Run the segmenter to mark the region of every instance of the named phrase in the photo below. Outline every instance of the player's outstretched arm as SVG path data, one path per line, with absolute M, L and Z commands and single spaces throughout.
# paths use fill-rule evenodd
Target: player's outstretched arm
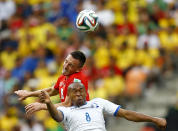
M 48 110 L 47 106 L 46 105 L 46 104 L 38 102 L 34 102 L 36 103 L 27 104 L 29 105 L 25 106 L 26 115 L 29 117 L 30 116 L 34 113 L 41 110 Z M 71 106 L 71 104 L 69 96 L 66 96 L 65 102 L 61 103 L 59 103 L 55 104 L 55 106 L 56 108 L 60 106 L 64 106 L 67 107 Z
M 13 92 L 18 95 L 19 98 L 17 99 L 21 101 L 24 100 L 29 97 L 38 97 L 41 91 L 42 90 L 32 91 L 34 92 L 24 90 L 20 90 Z M 44 89 L 43 90 L 47 92 L 49 92 L 47 93 L 51 96 L 59 94 L 58 93 L 58 91 L 54 89 L 53 85 L 52 87 Z
M 52 118 L 58 122 L 61 122 L 63 120 L 63 116 L 62 112 L 58 111 L 57 110 L 55 106 L 54 107 L 54 103 L 53 105 L 50 99 L 50 97 L 46 91 L 41 91 L 40 95 L 39 96 L 40 102 L 41 102 L 46 104 L 49 112 Z
M 153 117 L 140 113 L 136 112 L 123 109 L 119 109 L 118 114 L 117 112 L 117 116 L 119 116 L 131 121 L 138 122 L 152 122 L 156 124 L 156 125 L 162 129 L 165 129 L 167 123 L 165 119 L 163 118 Z

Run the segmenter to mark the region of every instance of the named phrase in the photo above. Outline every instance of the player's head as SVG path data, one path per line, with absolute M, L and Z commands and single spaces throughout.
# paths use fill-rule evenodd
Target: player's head
M 80 51 L 73 51 L 75 52 L 71 52 L 66 58 L 64 62 L 62 73 L 63 75 L 67 76 L 80 71 L 82 68 L 86 60 L 86 58 L 84 54 L 85 53 L 83 53 Z
M 72 105 L 77 106 L 83 106 L 81 105 L 85 104 L 86 100 L 86 91 L 84 85 L 80 82 L 75 82 L 73 83 L 68 86 L 68 90 L 67 94 L 70 98 L 72 103 Z

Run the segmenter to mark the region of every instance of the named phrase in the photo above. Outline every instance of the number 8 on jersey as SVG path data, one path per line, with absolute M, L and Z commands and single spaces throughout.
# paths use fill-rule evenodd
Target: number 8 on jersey
M 86 119 L 86 121 L 88 122 L 92 121 L 91 120 L 90 116 L 88 112 L 85 113 Z

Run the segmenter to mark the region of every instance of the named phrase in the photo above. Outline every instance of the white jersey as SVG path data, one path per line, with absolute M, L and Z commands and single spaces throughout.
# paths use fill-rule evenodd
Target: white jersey
M 68 131 L 106 131 L 104 117 L 103 118 L 103 113 L 116 116 L 120 108 L 120 105 L 117 105 L 107 100 L 105 100 L 100 98 L 96 98 L 92 100 L 87 102 L 86 103 L 86 104 L 80 107 L 73 106 L 71 107 L 58 107 L 57 110 L 62 112 L 63 114 L 63 122 L 65 126 Z

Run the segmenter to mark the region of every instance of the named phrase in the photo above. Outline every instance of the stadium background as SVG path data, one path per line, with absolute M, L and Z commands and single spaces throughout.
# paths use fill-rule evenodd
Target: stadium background
M 122 105 L 124 108 L 137 111 L 155 116 L 166 117 L 168 121 L 168 126 L 166 131 L 178 131 L 178 104 L 176 95 L 178 90 L 178 4 L 175 0 L 13 0 L 0 0 L 0 131 L 62 131 L 62 124 L 59 125 L 51 119 L 46 111 L 41 111 L 35 114 L 30 119 L 25 117 L 24 105 L 38 100 L 30 97 L 22 103 L 18 103 L 17 96 L 12 93 L 17 89 L 36 90 L 46 88 L 54 84 L 61 72 L 61 68 L 65 57 L 68 53 L 74 50 L 82 50 L 86 55 L 88 60 L 85 66 L 85 72 L 89 79 L 90 98 L 101 97 Z M 79 11 L 85 9 L 92 9 L 98 14 L 100 23 L 99 27 L 95 32 L 83 33 L 77 30 L 75 26 L 76 17 Z M 149 123 L 138 124 L 110 117 L 105 120 L 109 131 L 114 131 L 118 130 L 125 131 L 159 131 L 155 126 Z M 58 96 L 52 98 L 54 103 L 58 102 Z

